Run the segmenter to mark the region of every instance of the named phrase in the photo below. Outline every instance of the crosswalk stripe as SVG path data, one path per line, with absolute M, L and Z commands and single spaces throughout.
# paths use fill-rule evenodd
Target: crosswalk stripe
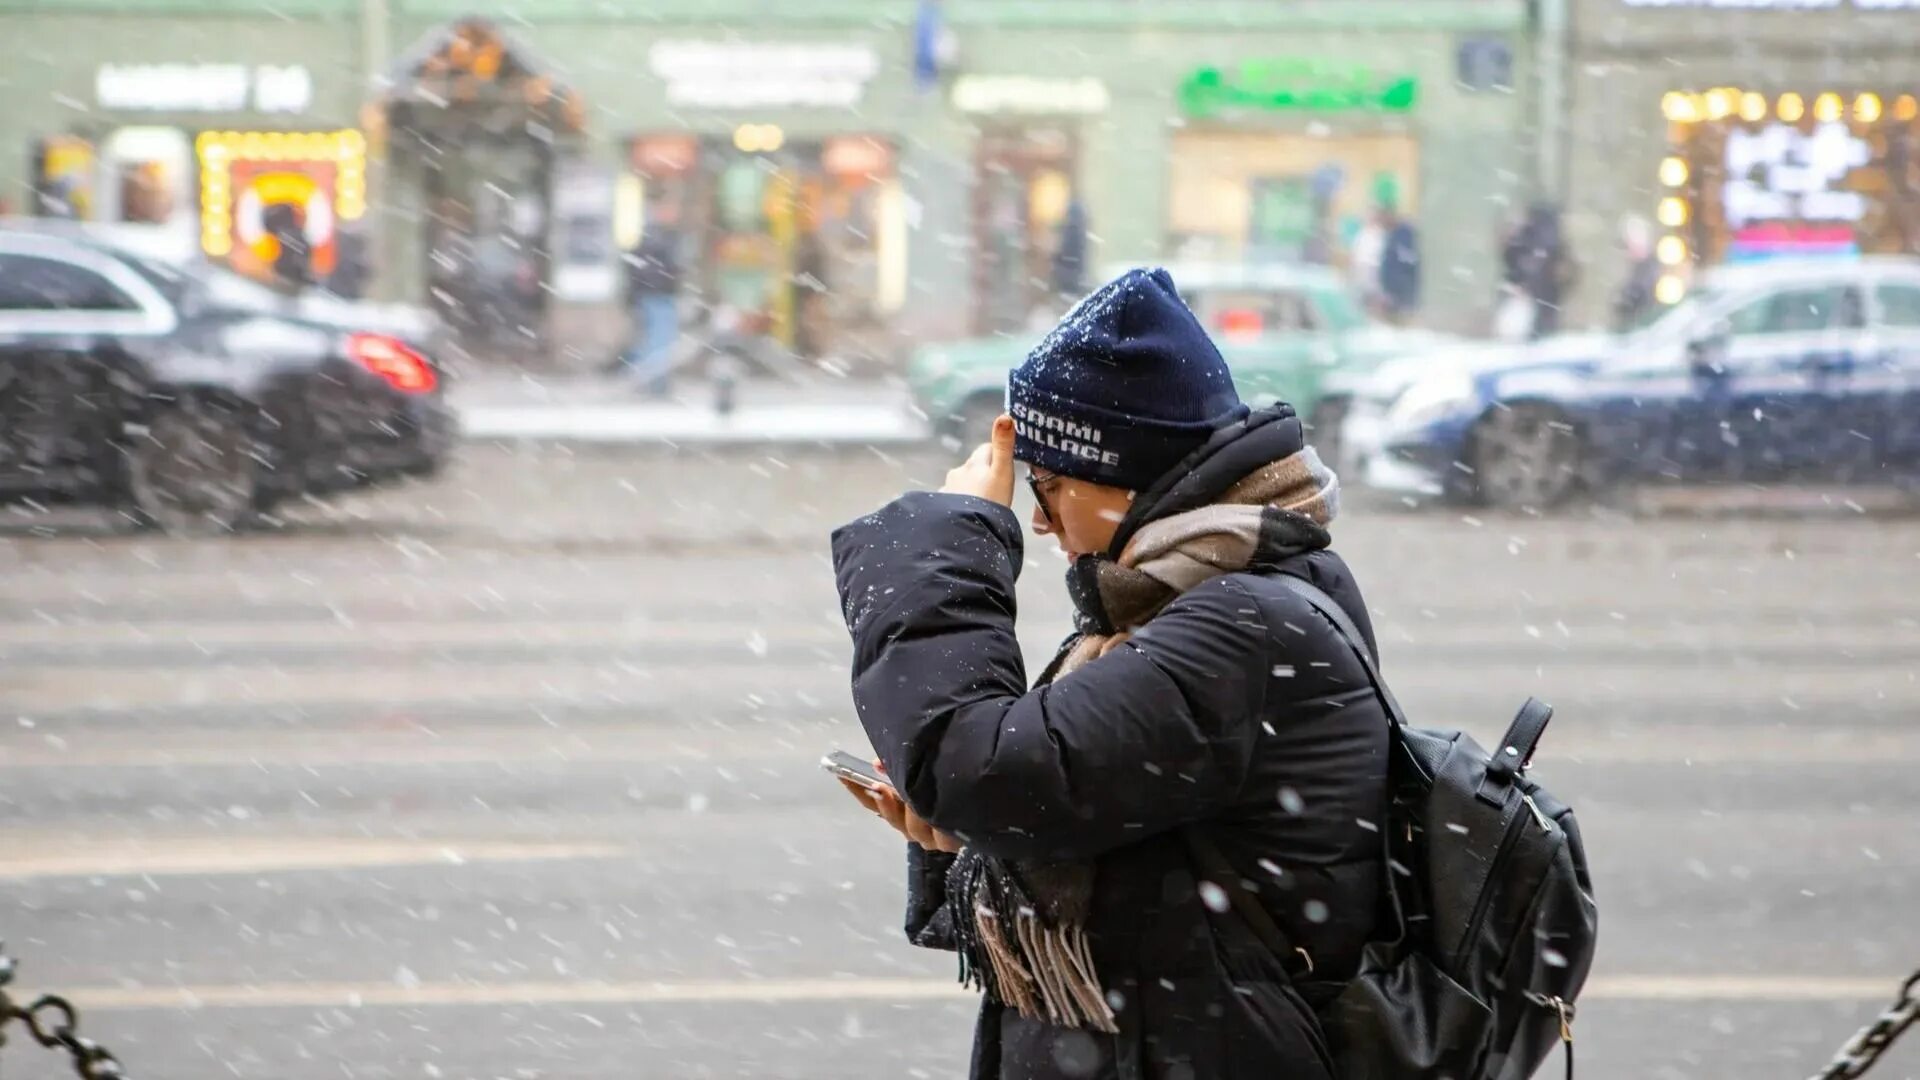
M 276 836 L 262 839 L 238 837 L 99 841 L 76 837 L 28 846 L 16 841 L 0 854 L 0 882 L 75 876 L 195 876 L 430 865 L 607 858 L 619 855 L 624 850 L 615 844 L 589 842 L 455 841 L 416 841 L 392 839 Z
M 771 656 L 759 660 L 743 651 L 740 660 L 649 660 L 645 652 L 592 663 L 571 659 L 454 664 L 403 656 L 292 665 L 216 663 L 192 667 L 164 664 L 78 665 L 39 669 L 19 664 L 0 667 L 0 705 L 18 714 L 67 709 L 258 702 L 289 706 L 317 702 L 378 704 L 391 701 L 453 705 L 505 698 L 548 701 L 624 699 L 632 695 L 669 694 L 691 702 L 701 697 L 730 699 L 788 688 L 840 697 L 847 685 L 846 658 L 824 649 L 813 661 Z M 1632 700 L 1648 710 L 1671 710 L 1680 716 L 1709 692 L 1718 704 L 1794 709 L 1855 709 L 1876 703 L 1891 707 L 1920 703 L 1920 682 L 1910 661 L 1890 658 L 1883 663 L 1841 667 L 1811 652 L 1802 662 L 1748 666 L 1699 660 L 1673 666 L 1617 661 L 1584 664 L 1577 656 L 1423 662 L 1412 656 L 1390 661 L 1387 674 L 1399 696 L 1416 700 L 1420 694 L 1477 692 L 1492 697 L 1538 694 L 1565 708 L 1606 705 Z
M 417 767 L 511 762 L 521 767 L 723 761 L 775 765 L 793 759 L 793 752 L 755 725 L 655 726 L 649 728 L 560 732 L 534 727 L 431 731 L 367 729 L 343 732 L 141 731 L 129 736 L 106 733 L 46 740 L 9 733 L 0 740 L 0 770 L 107 768 Z M 1856 728 L 1747 730 L 1646 725 L 1616 731 L 1575 725 L 1549 734 L 1552 761 L 1564 764 L 1898 765 L 1920 762 L 1920 731 Z M 784 728 L 787 735 L 824 742 L 835 735 L 859 739 L 850 708 L 838 719 Z M 1491 740 L 1499 732 L 1480 732 Z
M 890 1002 L 965 1000 L 976 992 L 946 980 L 910 978 L 793 977 L 744 980 L 573 982 L 282 982 L 138 987 L 102 986 L 64 988 L 60 991 L 84 1011 L 112 1011 L 173 1009 L 350 1008 L 531 1005 L 788 1003 L 814 1001 L 869 1001 Z M 1899 977 L 1694 974 L 1597 975 L 1586 984 L 1580 1003 L 1705 1001 L 1769 1003 L 1870 1002 L 1890 995 Z

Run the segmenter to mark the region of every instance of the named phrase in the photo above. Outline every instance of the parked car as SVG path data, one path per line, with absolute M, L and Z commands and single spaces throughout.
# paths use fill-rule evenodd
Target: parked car
M 1447 496 L 1512 508 L 1550 508 L 1581 491 L 1619 482 L 1766 483 L 1800 480 L 1836 482 L 1911 481 L 1920 471 L 1920 260 L 1864 258 L 1850 261 L 1799 260 L 1720 268 L 1704 274 L 1699 289 L 1642 328 L 1621 335 L 1569 334 L 1518 347 L 1485 346 L 1398 360 L 1375 371 L 1354 401 L 1342 434 L 1348 457 L 1369 486 Z
M 1331 374 L 1367 370 L 1393 356 L 1444 347 L 1459 340 L 1428 331 L 1388 326 L 1371 320 L 1341 278 L 1328 268 L 1304 265 L 1191 263 L 1168 266 L 1183 298 L 1213 335 L 1232 371 L 1241 397 L 1249 402 L 1284 398 L 1308 420 L 1322 457 L 1332 458 L 1342 400 L 1322 391 Z M 943 437 L 967 440 L 984 439 L 992 420 L 1003 408 L 1006 376 L 1047 329 L 1043 325 L 1026 337 L 978 338 L 917 349 L 908 366 L 908 384 L 915 403 Z
M 183 269 L 84 240 L 0 229 L 0 501 L 70 502 L 116 507 L 136 521 L 173 530 L 231 529 L 286 496 L 339 490 L 438 470 L 447 456 L 454 424 L 442 400 L 440 369 L 413 342 L 360 325 L 350 306 L 331 312 L 300 303 L 209 265 Z

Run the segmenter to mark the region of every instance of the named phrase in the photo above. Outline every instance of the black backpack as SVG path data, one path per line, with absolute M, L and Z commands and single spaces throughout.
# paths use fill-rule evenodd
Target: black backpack
M 1303 579 L 1282 574 L 1279 579 L 1334 623 L 1364 666 L 1391 720 L 1388 821 L 1383 829 L 1388 937 L 1367 944 L 1358 975 L 1318 1010 L 1340 1080 L 1521 1080 L 1532 1075 L 1558 1042 L 1566 1045 L 1568 1077 L 1572 1077 L 1572 1003 L 1584 983 L 1594 954 L 1597 918 L 1585 853 L 1572 811 L 1523 774 L 1553 711 L 1529 698 L 1492 756 L 1462 732 L 1412 728 L 1388 689 L 1353 622 L 1333 599 Z M 1219 886 L 1264 945 L 1285 959 L 1295 955 L 1285 935 L 1217 848 L 1193 829 L 1187 841 L 1204 875 Z

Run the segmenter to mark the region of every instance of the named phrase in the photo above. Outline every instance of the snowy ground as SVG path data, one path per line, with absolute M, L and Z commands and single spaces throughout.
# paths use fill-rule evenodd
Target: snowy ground
M 117 534 L 78 514 L 49 539 L 22 520 L 0 533 L 0 927 L 26 986 L 71 990 L 88 1033 L 108 1041 L 145 1080 L 381 1078 L 948 1077 L 962 1074 L 971 1006 L 950 986 L 951 962 L 900 942 L 896 847 L 817 771 L 822 749 L 857 745 L 823 540 L 826 528 L 947 467 L 925 453 L 636 452 L 472 446 L 443 481 L 296 511 L 286 530 L 225 541 L 176 542 Z M 1527 519 L 1357 512 L 1335 530 L 1377 609 L 1387 673 L 1416 717 L 1492 735 L 1529 692 L 1560 707 L 1537 769 L 1582 812 L 1602 902 L 1602 960 L 1577 1024 L 1583 1076 L 1802 1078 L 1920 962 L 1920 725 L 1920 519 L 1857 515 Z M 1055 556 L 1030 550 L 1023 620 L 1036 653 L 1064 627 Z M 10 1077 L 58 1076 L 55 1059 L 15 1042 L 3 1061 Z M 1874 1076 L 1920 1076 L 1920 1032 Z

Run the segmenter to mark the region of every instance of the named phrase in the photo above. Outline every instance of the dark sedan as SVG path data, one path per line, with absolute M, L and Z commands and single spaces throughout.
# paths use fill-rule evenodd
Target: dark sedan
M 453 424 L 442 398 L 441 371 L 416 343 L 374 323 L 359 325 L 351 304 L 329 309 L 293 300 L 207 265 L 173 267 L 82 240 L 0 230 L 0 501 L 111 506 L 135 522 L 175 531 L 232 530 L 288 496 L 330 492 L 436 472 L 448 454 Z

